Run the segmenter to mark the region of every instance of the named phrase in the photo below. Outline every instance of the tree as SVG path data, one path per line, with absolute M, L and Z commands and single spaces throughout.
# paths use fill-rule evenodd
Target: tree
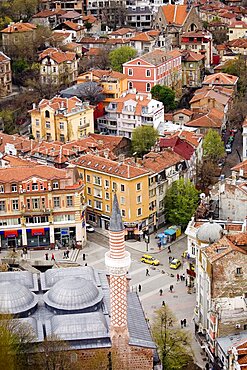
M 137 54 L 137 51 L 133 48 L 129 46 L 122 46 L 124 47 L 117 48 L 113 50 L 109 53 L 109 58 L 111 66 L 112 69 L 119 72 L 122 72 L 122 64 L 123 64 L 134 58 Z
M 203 161 L 197 168 L 197 188 L 198 188 L 203 192 L 208 193 L 208 190 L 209 186 L 214 184 L 216 179 L 217 170 L 219 170 L 218 166 L 216 164 L 209 160 L 203 160 Z
M 77 89 L 78 93 L 76 93 L 77 96 L 84 101 L 89 101 L 91 105 L 92 104 L 95 105 L 100 102 L 104 100 L 104 96 L 102 87 L 95 82 L 91 81 L 89 82 L 87 82 L 77 85 Z
M 218 160 L 223 158 L 225 154 L 224 142 L 222 140 L 220 134 L 216 131 L 212 129 L 209 129 L 209 130 L 204 138 L 203 144 L 204 156 L 206 158 L 214 163 L 214 164 L 218 162 Z
M 224 68 L 221 70 L 225 73 L 231 74 L 239 77 L 238 84 L 238 90 L 240 94 L 244 94 L 245 95 L 247 91 L 247 64 L 246 57 L 242 55 L 239 55 L 238 59 L 230 60 L 226 62 Z
M 176 108 L 175 97 L 175 92 L 170 88 L 166 86 L 158 85 L 156 85 L 152 87 L 151 92 L 153 98 L 157 100 L 162 102 L 164 104 L 164 108 L 165 112 L 168 112 L 175 109 Z
M 191 359 L 190 337 L 186 330 L 182 330 L 177 326 L 175 317 L 167 306 L 161 306 L 163 307 L 156 311 L 152 327 L 152 331 L 153 337 L 157 345 L 159 354 L 161 361 L 163 369 L 175 370 L 179 370 L 183 369 L 190 363 Z
M 146 153 L 149 152 L 151 148 L 155 143 L 159 135 L 158 136 L 158 131 L 151 126 L 141 126 L 136 128 L 133 132 L 132 137 L 132 151 L 138 153 L 136 154 L 142 156 Z
M 19 20 L 20 19 L 29 20 L 34 13 L 36 12 L 38 5 L 38 1 L 36 0 L 13 0 L 12 8 L 13 14 L 15 17 L 15 18 Z
M 11 18 L 7 16 L 4 16 L 0 17 L 0 30 L 1 30 L 8 26 L 9 23 L 10 25 L 11 19 Z
M 228 40 L 227 30 L 218 28 L 215 28 L 215 29 L 211 31 L 213 38 L 215 44 L 218 45 L 222 44 Z
M 199 193 L 196 189 L 194 185 L 190 180 L 186 180 L 182 178 L 172 183 L 171 187 L 169 188 L 165 197 L 165 213 L 168 220 L 170 223 L 180 225 L 184 228 L 186 227 L 197 207 L 199 198 Z
M 229 124 L 229 128 L 235 128 L 235 127 L 240 129 L 244 120 L 247 115 L 247 103 L 246 94 L 239 94 L 235 99 L 233 105 L 229 111 L 228 116 Z
M 106 25 L 111 28 L 115 30 L 118 26 L 120 28 L 125 26 L 127 10 L 125 6 L 119 1 L 109 1 L 109 6 L 102 9 L 101 20 L 102 18 L 102 26 Z

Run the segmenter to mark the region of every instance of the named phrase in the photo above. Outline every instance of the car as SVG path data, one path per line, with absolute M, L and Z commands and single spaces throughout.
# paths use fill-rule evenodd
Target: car
M 181 261 L 177 259 L 174 259 L 170 262 L 169 267 L 172 269 L 178 269 L 181 265 Z
M 231 144 L 226 144 L 225 149 L 226 153 L 231 153 L 232 151 L 232 149 Z
M 86 223 L 86 231 L 90 233 L 96 232 L 95 231 L 95 230 L 91 225 Z
M 157 266 L 161 263 L 160 262 L 159 260 L 154 258 L 153 256 L 146 254 L 144 254 L 141 258 L 141 262 L 155 266 Z

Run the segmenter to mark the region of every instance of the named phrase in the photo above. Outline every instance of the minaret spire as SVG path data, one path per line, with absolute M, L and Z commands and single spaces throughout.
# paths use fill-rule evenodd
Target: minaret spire
M 109 233 L 109 240 L 110 250 L 105 255 L 105 263 L 110 276 L 110 296 L 111 318 L 111 336 L 113 341 L 117 339 L 117 344 L 121 338 L 125 340 L 128 338 L 127 313 L 127 281 L 126 274 L 130 266 L 131 261 L 130 257 L 130 253 L 125 250 L 124 227 L 116 194 L 114 196 L 112 210 L 112 215 L 110 220 Z

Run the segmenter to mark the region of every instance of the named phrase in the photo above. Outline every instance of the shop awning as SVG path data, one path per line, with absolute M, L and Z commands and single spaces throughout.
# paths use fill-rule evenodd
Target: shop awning
M 4 231 L 4 236 L 5 238 L 18 237 L 18 231 L 16 230 L 10 230 L 8 231 Z
M 164 231 L 165 236 L 166 235 L 170 235 L 171 236 L 175 234 L 176 234 L 176 230 L 172 229 L 168 229 Z
M 44 228 L 40 228 L 38 229 L 32 229 L 31 231 L 31 235 L 34 236 L 41 236 L 45 235 L 45 232 Z

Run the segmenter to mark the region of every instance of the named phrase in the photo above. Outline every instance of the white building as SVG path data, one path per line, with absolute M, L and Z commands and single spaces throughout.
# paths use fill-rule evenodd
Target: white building
M 164 119 L 164 107 L 162 102 L 152 99 L 151 94 L 145 94 L 131 93 L 127 91 L 118 99 L 110 103 L 105 109 L 106 115 L 98 119 L 98 129 L 102 132 L 131 138 L 134 129 L 141 126 L 151 126 L 156 129 Z

